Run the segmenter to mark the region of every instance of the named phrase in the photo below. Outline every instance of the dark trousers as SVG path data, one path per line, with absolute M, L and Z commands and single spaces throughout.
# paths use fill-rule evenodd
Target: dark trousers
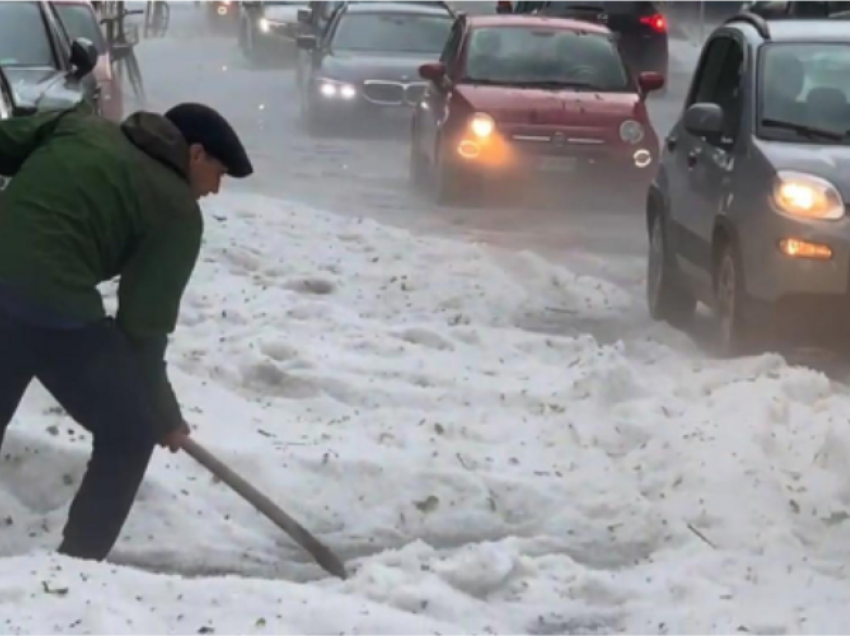
M 70 416 L 93 434 L 93 452 L 82 483 L 72 503 L 59 552 L 73 557 L 102 560 L 111 552 L 130 510 L 156 444 L 154 414 L 150 399 L 127 340 L 112 320 L 103 320 L 75 329 L 48 329 L 21 322 L 0 310 L 0 447 L 5 432 L 30 382 L 37 378 Z

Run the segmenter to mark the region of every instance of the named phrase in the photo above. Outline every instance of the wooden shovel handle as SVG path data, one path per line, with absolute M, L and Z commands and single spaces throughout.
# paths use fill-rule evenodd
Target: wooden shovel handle
M 187 436 L 182 445 L 183 450 L 199 463 L 224 482 L 251 504 L 260 512 L 284 531 L 313 557 L 318 564 L 331 574 L 342 579 L 347 579 L 347 573 L 344 565 L 336 555 L 265 495 L 228 467 L 197 442 Z

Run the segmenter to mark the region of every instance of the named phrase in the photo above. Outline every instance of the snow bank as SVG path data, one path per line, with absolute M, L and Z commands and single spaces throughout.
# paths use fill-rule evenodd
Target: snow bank
M 52 554 L 88 453 L 88 440 L 36 385 L 30 392 L 7 438 L 0 467 L 0 627 L 5 633 L 54 632 L 426 633 L 481 632 L 552 634 L 570 632 L 833 632 L 850 630 L 850 587 L 846 582 L 850 510 L 850 398 L 821 375 L 770 355 L 733 362 L 699 360 L 649 338 L 630 338 L 607 345 L 574 329 L 644 319 L 637 301 L 608 283 L 574 276 L 529 254 L 495 254 L 480 246 L 429 238 L 258 197 L 230 196 L 209 205 L 205 253 L 186 298 L 179 331 L 171 351 L 172 375 L 198 439 L 262 489 L 345 559 L 353 576 L 345 583 L 326 577 L 286 536 L 185 456 L 158 453 L 110 564 L 77 563 Z

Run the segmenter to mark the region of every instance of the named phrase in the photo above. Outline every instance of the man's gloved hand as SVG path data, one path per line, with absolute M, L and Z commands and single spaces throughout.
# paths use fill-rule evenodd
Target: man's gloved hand
M 190 427 L 184 421 L 180 426 L 166 434 L 160 440 L 159 445 L 163 447 L 167 447 L 173 454 L 181 450 L 185 439 L 191 435 Z

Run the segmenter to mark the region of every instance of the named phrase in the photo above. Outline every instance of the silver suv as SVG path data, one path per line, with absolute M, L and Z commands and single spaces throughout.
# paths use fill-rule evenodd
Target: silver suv
M 705 44 L 682 116 L 665 140 L 658 175 L 648 191 L 646 220 L 650 239 L 646 296 L 652 317 L 682 326 L 693 316 L 698 300 L 715 309 L 721 318 L 721 347 L 728 356 L 761 348 L 780 336 L 809 344 L 821 337 L 850 334 L 850 102 L 850 41 L 842 21 L 784 19 L 771 22 L 752 14 L 740 14 L 715 30 Z

